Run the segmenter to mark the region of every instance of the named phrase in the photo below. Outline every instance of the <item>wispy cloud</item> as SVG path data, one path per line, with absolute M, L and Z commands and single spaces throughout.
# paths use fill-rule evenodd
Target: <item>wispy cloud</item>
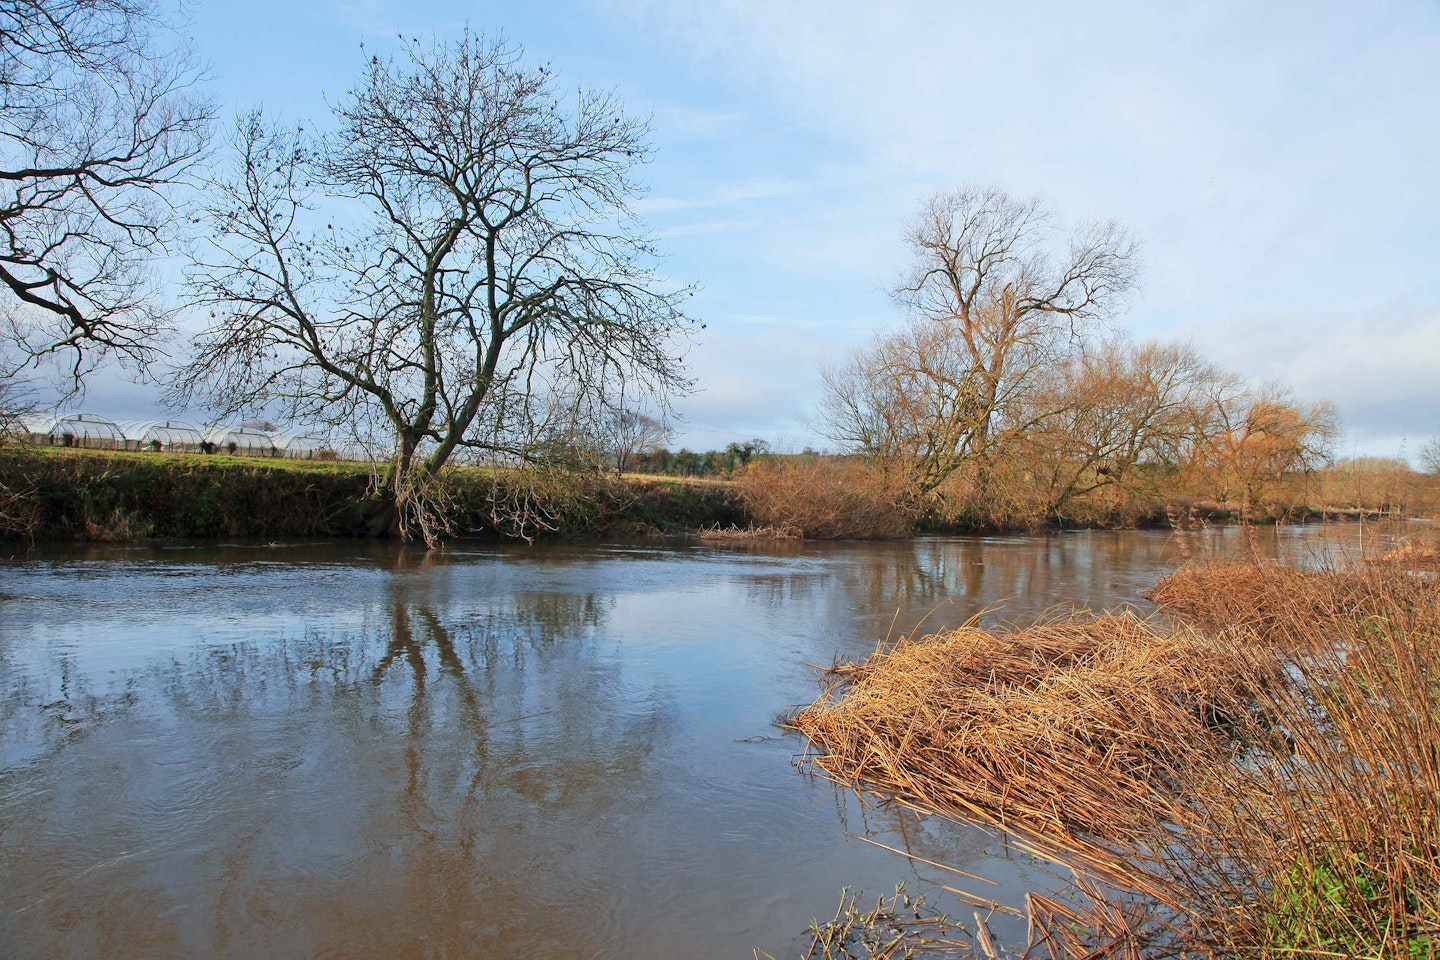
M 645 197 L 635 202 L 634 207 L 638 213 L 649 215 L 680 211 L 734 207 L 782 197 L 788 197 L 814 189 L 814 183 L 800 180 L 767 177 L 738 183 L 715 183 L 704 185 L 694 194 L 687 196 L 671 196 Z
M 399 36 L 425 38 L 455 34 L 468 22 L 463 18 L 455 16 L 447 10 L 445 15 L 440 15 L 434 4 L 425 4 L 433 9 L 422 10 L 413 2 L 402 3 L 397 0 L 330 0 L 329 6 L 335 21 L 366 36 L 391 40 Z
M 822 264 L 845 291 L 886 288 L 898 259 L 898 225 L 927 191 L 966 183 L 995 182 L 1018 194 L 1041 193 L 1067 219 L 1114 215 L 1142 239 L 1148 266 L 1143 295 L 1128 317 L 1142 335 L 1231 330 L 1236 338 L 1208 337 L 1219 361 L 1331 393 L 1353 431 L 1375 433 L 1386 423 L 1417 424 L 1420 410 L 1440 407 L 1440 341 L 1440 176 L 1440 6 L 1419 0 L 1372 6 L 1329 0 L 1251 5 L 1205 2 L 1154 4 L 1140 0 L 1012 5 L 906 0 L 879 9 L 860 0 L 801 0 L 780 4 L 749 0 L 596 0 L 604 10 L 715 84 L 728 84 L 738 105 L 766 103 L 796 129 L 833 147 L 829 156 L 792 155 L 792 166 L 830 169 L 803 199 L 748 237 L 727 235 L 763 260 L 781 258 L 795 283 L 808 283 Z M 1378 311 L 1399 319 L 1387 334 L 1372 321 Z M 1266 359 L 1225 347 L 1226 342 L 1247 342 Z M 1313 321 L 1318 314 L 1339 318 L 1323 333 Z M 1274 335 L 1254 337 L 1261 316 Z M 1344 375 L 1360 363 L 1364 376 Z

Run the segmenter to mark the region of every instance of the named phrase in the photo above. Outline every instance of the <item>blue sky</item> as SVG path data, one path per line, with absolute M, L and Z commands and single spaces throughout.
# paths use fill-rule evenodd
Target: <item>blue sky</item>
M 190 0 L 185 31 L 211 66 L 210 88 L 226 117 L 258 103 L 289 118 L 324 120 L 326 95 L 340 95 L 358 75 L 368 51 L 387 51 L 396 34 L 453 37 L 465 26 L 506 35 L 571 83 L 614 88 L 632 112 L 652 116 L 654 158 L 642 173 L 651 190 L 639 207 L 665 244 L 668 273 L 703 286 L 692 312 L 707 325 L 688 357 L 701 391 L 678 402 L 682 444 L 703 449 L 756 435 L 786 448 L 819 442 L 804 422 L 818 399 L 818 370 L 899 316 L 887 293 L 906 262 L 901 230 L 923 197 L 938 189 L 994 183 L 1017 195 L 1043 196 L 1064 222 L 1114 216 L 1142 241 L 1145 264 L 1141 290 L 1120 322 L 1138 337 L 1190 338 L 1208 358 L 1255 381 L 1281 380 L 1303 399 L 1335 401 L 1346 432 L 1339 454 L 1411 454 L 1440 426 L 1440 2 L 1037 2 L 1022 4 L 940 2 L 579 0 L 526 3 L 364 0 L 238 3 Z M 153 390 L 106 379 L 93 387 L 85 408 L 140 416 Z

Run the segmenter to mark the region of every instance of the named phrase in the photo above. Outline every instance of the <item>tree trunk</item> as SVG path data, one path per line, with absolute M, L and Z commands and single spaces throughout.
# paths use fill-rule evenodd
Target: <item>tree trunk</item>
M 389 472 L 380 478 L 361 507 L 361 522 L 357 534 L 364 537 L 385 539 L 405 537 L 401 524 L 401 492 L 402 480 L 413 465 L 413 447 L 402 439 L 400 448 L 392 461 Z
M 382 539 L 396 538 L 400 537 L 399 508 L 395 498 L 393 489 L 386 484 L 365 501 L 362 506 L 360 524 L 356 534 L 364 537 Z

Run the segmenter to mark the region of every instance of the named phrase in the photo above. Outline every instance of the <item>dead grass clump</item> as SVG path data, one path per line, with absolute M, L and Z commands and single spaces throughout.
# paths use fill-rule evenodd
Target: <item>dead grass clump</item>
M 1407 573 L 1387 563 L 1326 572 L 1258 565 L 1185 570 L 1161 583 L 1155 598 L 1183 597 L 1177 607 L 1188 620 L 1226 626 L 1233 643 L 1286 650 L 1287 683 L 1267 687 L 1257 699 L 1256 713 L 1284 737 L 1258 741 L 1251 762 L 1230 769 L 1223 808 L 1218 800 L 1203 809 L 1208 827 L 1187 838 L 1187 855 L 1212 865 L 1209 874 L 1228 882 L 1203 885 L 1182 870 L 1174 873 L 1197 914 L 1209 916 L 1230 942 L 1273 955 L 1419 958 L 1440 955 L 1440 585 L 1431 577 Z
M 1205 955 L 1209 956 L 1422 958 L 1440 956 L 1440 581 L 1384 563 L 1329 570 L 1302 570 L 1275 564 L 1210 564 L 1179 571 L 1153 592 L 1170 621 L 1087 615 L 999 635 L 972 627 L 879 651 L 862 664 L 837 671 L 841 681 L 792 722 L 825 751 L 811 762 L 839 782 L 862 786 L 916 806 L 1007 827 L 1038 852 L 1073 866 L 1082 878 L 1150 898 L 1158 913 L 1094 888 L 1085 911 L 1052 899 L 1031 897 L 1032 940 L 1059 956 Z
M 1191 631 L 1168 632 L 1126 613 L 1044 623 L 1005 635 L 972 626 L 920 640 L 905 639 L 841 674 L 848 680 L 791 718 L 792 725 L 825 750 L 812 763 L 841 782 L 859 783 L 940 811 L 1052 837 L 1089 833 L 1138 840 L 1172 817 L 1171 788 L 1198 768 L 1214 766 L 1230 757 L 1229 743 L 1217 721 L 1243 711 L 1250 689 L 1257 681 L 1254 658 L 1237 656 Z
M 1328 644 L 1331 633 L 1322 627 L 1347 618 L 1372 591 L 1362 570 L 1306 570 L 1279 562 L 1212 562 L 1186 567 L 1161 580 L 1149 596 L 1165 613 L 1211 631 L 1233 633 L 1249 631 L 1264 637 L 1267 642 L 1288 648 L 1318 640 Z
M 860 904 L 859 895 L 846 888 L 833 918 L 828 921 L 814 920 L 810 926 L 811 943 L 800 960 L 934 960 L 975 956 L 966 927 L 927 906 L 924 895 L 911 897 L 901 884 L 889 899 L 880 896 L 869 910 Z M 982 918 L 977 914 L 976 927 L 982 937 L 989 937 Z M 755 950 L 756 959 L 776 960 L 770 954 Z
M 1431 569 L 1440 567 L 1440 548 L 1433 544 L 1406 538 L 1384 554 L 1380 556 L 1376 562 L 1400 567 L 1406 569 Z
M 803 533 L 796 528 L 783 526 L 758 526 L 752 525 L 743 528 L 733 524 L 728 527 L 717 526 L 702 528 L 696 531 L 694 535 L 701 541 L 722 542 L 786 541 L 803 539 Z

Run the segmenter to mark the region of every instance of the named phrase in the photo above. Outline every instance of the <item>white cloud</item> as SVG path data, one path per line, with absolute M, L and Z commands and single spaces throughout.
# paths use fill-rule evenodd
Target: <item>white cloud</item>
M 1189 332 L 1203 351 L 1223 366 L 1243 374 L 1255 382 L 1275 380 L 1292 387 L 1297 397 L 1306 401 L 1329 400 L 1336 405 L 1353 448 L 1361 454 L 1396 455 L 1400 436 L 1418 440 L 1440 432 L 1440 405 L 1437 401 L 1436 358 L 1440 356 L 1440 311 L 1419 315 L 1373 315 L 1327 316 L 1259 315 L 1190 326 Z
M 452 0 L 331 0 L 289 11 L 299 28 L 266 32 L 280 5 L 237 13 L 220 4 L 197 8 L 197 38 L 237 105 L 261 100 L 288 117 L 325 116 L 322 90 L 334 97 L 355 81 L 361 36 L 387 50 L 397 30 L 452 35 L 466 15 L 485 28 L 503 26 L 538 58 L 552 58 L 562 85 L 592 78 L 653 120 L 654 159 L 641 171 L 655 191 L 637 206 L 669 252 L 665 273 L 703 286 L 692 312 L 707 323 L 694 362 L 706 392 L 682 402 L 692 422 L 726 441 L 751 434 L 804 436 L 798 420 L 815 403 L 816 360 L 840 353 L 898 315 L 886 294 L 906 260 L 901 228 L 923 196 L 936 189 L 992 181 L 1020 195 L 1042 194 L 1065 222 L 1113 215 L 1140 236 L 1147 263 L 1142 292 L 1125 319 L 1140 336 L 1192 334 L 1216 361 L 1254 377 L 1287 380 L 1302 395 L 1334 398 L 1353 433 L 1379 437 L 1414 430 L 1440 403 L 1428 371 L 1440 368 L 1440 123 L 1440 9 L 1430 0 L 1394 0 L 1382 5 L 1290 0 L 1261 5 L 1195 0 L 1161 4 L 1140 0 L 983 4 L 961 0 L 902 0 L 884 5 L 848 0 L 585 0 L 528 5 L 457 4 Z M 92 399 L 139 407 L 150 388 L 128 388 L 108 372 L 96 381 Z
M 782 441 L 808 444 L 817 442 L 805 422 L 819 388 L 819 363 L 835 358 L 836 346 L 811 332 L 794 330 L 783 317 L 768 324 L 749 322 L 738 333 L 718 332 L 705 336 L 686 361 L 701 384 L 701 391 L 675 404 L 681 419 L 677 444 L 694 449 L 718 449 L 733 441 L 756 437 L 775 443 Z
M 1387 437 L 1440 406 L 1440 389 L 1426 371 L 1440 368 L 1440 176 L 1440 7 L 1418 0 L 1371 6 L 1332 1 L 1267 4 L 1110 2 L 1007 5 L 908 0 L 880 7 L 857 0 L 695 0 L 597 0 L 602 8 L 713 84 L 727 84 L 738 105 L 764 103 L 793 126 L 791 164 L 815 182 L 801 202 L 780 203 L 762 229 L 726 231 L 725 237 L 775 273 L 769 286 L 820 284 L 828 273 L 840 295 L 816 302 L 827 313 L 888 287 L 900 262 L 899 226 L 926 192 L 965 183 L 995 182 L 1017 194 L 1043 194 L 1065 221 L 1114 215 L 1142 239 L 1147 263 L 1143 292 L 1126 320 L 1144 336 L 1224 329 L 1229 337 L 1198 336 L 1222 364 L 1291 382 L 1299 393 L 1335 399 L 1353 433 Z M 1315 336 L 1317 314 L 1335 318 L 1329 335 Z M 1394 318 L 1388 332 L 1371 319 L 1380 313 Z

